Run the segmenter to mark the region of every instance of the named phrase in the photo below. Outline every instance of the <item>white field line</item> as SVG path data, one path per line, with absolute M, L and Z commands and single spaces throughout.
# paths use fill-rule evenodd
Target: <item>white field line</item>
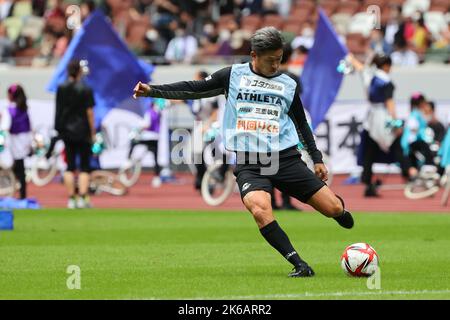
M 174 300 L 247 300 L 270 299 L 308 298 L 331 297 L 361 296 L 368 296 L 411 295 L 419 295 L 442 294 L 450 294 L 450 290 L 446 289 L 447 290 L 432 290 L 410 291 L 405 290 L 393 291 L 388 291 L 378 290 L 359 292 L 349 292 L 309 293 L 307 292 L 299 294 L 277 294 L 259 295 L 237 296 L 207 297 L 178 298 Z M 161 298 L 152 297 L 150 298 L 141 298 L 147 300 L 161 300 Z

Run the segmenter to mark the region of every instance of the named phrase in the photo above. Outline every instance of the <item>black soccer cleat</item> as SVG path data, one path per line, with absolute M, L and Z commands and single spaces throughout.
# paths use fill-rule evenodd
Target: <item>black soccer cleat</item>
M 315 274 L 311 267 L 305 263 L 302 263 L 294 268 L 292 272 L 288 274 L 288 277 L 311 277 L 315 275 Z
M 343 214 L 337 217 L 332 218 L 337 221 L 339 225 L 343 227 L 343 228 L 350 229 L 354 226 L 354 221 L 352 216 L 349 211 L 344 210 Z

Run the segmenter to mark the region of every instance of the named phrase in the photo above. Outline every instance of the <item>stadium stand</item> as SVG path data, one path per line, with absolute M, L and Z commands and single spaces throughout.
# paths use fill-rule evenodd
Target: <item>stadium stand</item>
M 371 31 L 374 25 L 380 26 L 385 40 L 390 45 L 389 53 L 397 49 L 406 47 L 417 54 L 421 62 L 436 61 L 449 63 L 450 34 L 449 30 L 450 14 L 450 0 L 293 0 L 289 2 L 279 1 L 242 1 L 239 6 L 233 1 L 197 1 L 164 0 L 150 1 L 144 0 L 132 1 L 104 0 L 52 1 L 21 0 L 17 1 L 2 1 L 0 8 L 0 25 L 6 29 L 6 35 L 2 36 L 1 46 L 7 46 L 9 42 L 13 43 L 12 51 L 1 48 L 3 62 L 14 64 L 21 58 L 19 64 L 40 65 L 54 62 L 53 59 L 61 57 L 75 31 L 67 27 L 73 13 L 65 12 L 68 6 L 74 4 L 81 6 L 81 22 L 95 6 L 109 16 L 113 25 L 132 51 L 139 55 L 152 56 L 153 61 L 162 61 L 167 44 L 175 35 L 174 19 L 186 26 L 186 31 L 197 39 L 200 45 L 197 56 L 193 62 L 204 62 L 209 57 L 216 57 L 246 54 L 246 36 L 261 27 L 271 25 L 281 29 L 289 41 L 300 35 L 307 24 L 315 29 L 318 5 L 328 15 L 339 35 L 344 38 L 351 52 L 363 59 L 370 53 Z M 214 30 L 205 32 L 205 24 Z

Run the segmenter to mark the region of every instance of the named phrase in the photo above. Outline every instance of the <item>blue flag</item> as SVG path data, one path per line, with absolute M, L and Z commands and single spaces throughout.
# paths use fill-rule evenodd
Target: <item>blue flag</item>
M 340 42 L 335 32 L 331 23 L 321 8 L 319 11 L 319 19 L 316 30 L 314 44 L 308 54 L 301 77 L 301 81 L 303 85 L 302 103 L 311 115 L 313 131 L 323 121 L 327 112 L 337 95 L 344 75 L 336 70 L 340 61 L 347 55 L 348 51 L 346 47 Z
M 81 28 L 75 35 L 60 62 L 52 79 L 47 88 L 50 92 L 56 92 L 58 85 L 67 80 L 67 65 L 72 59 L 88 60 L 89 73 L 84 80 L 93 90 L 96 104 L 94 110 L 96 127 L 110 110 L 117 107 L 127 109 L 142 115 L 145 109 L 146 98 L 134 100 L 132 96 L 134 86 L 138 81 L 149 82 L 153 67 L 135 57 L 118 35 L 102 12 L 97 10 L 86 19 Z

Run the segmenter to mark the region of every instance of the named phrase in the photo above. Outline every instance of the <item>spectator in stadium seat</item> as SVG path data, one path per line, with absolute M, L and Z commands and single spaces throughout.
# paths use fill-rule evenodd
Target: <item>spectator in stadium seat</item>
M 218 42 L 219 38 L 217 27 L 213 21 L 207 21 L 204 25 L 199 37 L 199 56 L 207 56 L 214 55 L 218 52 L 219 44 Z
M 81 20 L 84 21 L 96 8 L 96 4 L 94 0 L 82 0 L 80 4 L 80 6 Z
M 412 38 L 412 42 L 416 51 L 423 53 L 428 49 L 432 41 L 432 36 L 430 32 L 426 26 L 423 14 L 421 13 L 417 20 L 415 21 L 414 28 L 414 33 Z
M 296 67 L 300 66 L 304 66 L 306 60 L 308 55 L 309 50 L 304 46 L 302 45 L 298 46 L 300 47 L 294 48 L 294 50 L 293 55 L 291 59 L 289 64 L 292 66 Z
M 167 44 L 163 38 L 162 40 L 162 38 L 157 30 L 153 28 L 151 28 L 146 31 L 144 42 L 144 45 L 142 54 L 145 56 L 163 56 L 165 51 L 166 45 Z
M 171 62 L 176 62 L 191 63 L 193 59 L 197 53 L 198 47 L 197 41 L 195 37 L 186 33 L 186 25 L 182 23 L 178 22 L 175 31 L 175 37 L 169 41 L 165 54 L 165 58 Z
M 31 151 L 32 136 L 31 131 L 31 125 L 28 113 L 28 109 L 27 98 L 24 89 L 19 84 L 13 84 L 8 88 L 7 93 L 9 102 L 8 113 L 2 114 L 10 117 L 10 126 L 9 130 L 10 134 L 10 146 L 11 154 L 14 160 L 13 170 L 16 178 L 20 183 L 20 199 L 25 199 L 27 196 L 27 184 L 25 176 L 25 172 L 24 159 L 30 155 Z
M 303 45 L 306 49 L 310 50 L 314 43 L 314 30 L 312 27 L 311 23 L 307 22 L 304 26 L 302 30 L 301 35 L 297 36 L 292 40 L 291 45 L 293 49 L 295 49 Z
M 44 15 L 47 3 L 47 0 L 33 0 L 32 3 L 33 15 L 35 15 L 41 17 Z
M 387 43 L 391 46 L 391 48 L 394 46 L 396 35 L 398 32 L 400 27 L 402 17 L 401 16 L 402 7 L 398 5 L 391 5 L 390 14 L 389 18 L 385 27 L 385 39 Z M 398 33 L 397 37 L 397 38 L 401 35 L 399 34 Z
M 383 54 L 388 55 L 391 53 L 392 49 L 391 47 L 385 39 L 382 29 L 373 29 L 370 35 L 370 40 L 369 44 L 372 51 L 377 54 Z
M 169 40 L 172 36 L 169 26 L 172 21 L 176 20 L 176 17 L 180 14 L 180 10 L 177 4 L 179 2 L 175 0 L 154 0 L 152 4 L 152 9 L 149 11 L 152 12 L 151 19 L 153 25 L 160 33 L 165 39 Z
M 408 43 L 404 40 L 402 40 L 397 43 L 397 47 L 391 55 L 391 57 L 393 65 L 400 66 L 415 66 L 419 64 L 419 58 L 417 54 L 412 50 L 409 48 Z
M 86 208 L 91 206 L 88 194 L 90 178 L 90 158 L 92 153 L 91 146 L 95 138 L 95 132 L 93 108 L 95 103 L 92 91 L 89 87 L 82 82 L 83 71 L 79 60 L 72 60 L 68 65 L 67 69 L 68 75 L 68 80 L 64 83 L 58 86 L 56 96 L 55 129 L 64 142 L 67 161 L 67 169 L 64 175 L 64 181 L 69 197 L 67 206 L 71 209 L 78 208 Z M 75 187 L 75 177 L 74 173 L 77 168 L 76 160 L 79 156 L 80 164 L 80 173 L 78 179 L 78 187 L 79 195 L 76 194 Z

